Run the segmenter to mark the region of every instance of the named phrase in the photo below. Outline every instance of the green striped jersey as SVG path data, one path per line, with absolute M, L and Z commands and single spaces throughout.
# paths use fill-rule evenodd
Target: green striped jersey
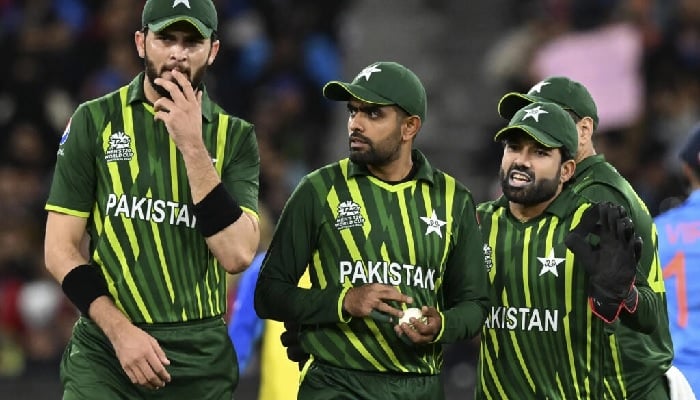
M 197 222 L 192 210 L 192 199 L 184 162 L 162 121 L 155 121 L 153 108 L 143 95 L 143 72 L 128 85 L 103 97 L 81 104 L 74 113 L 60 141 L 54 176 L 46 206 L 46 210 L 87 218 L 91 262 L 101 267 L 116 305 L 135 323 L 175 322 L 206 318 L 223 314 L 226 307 L 226 274 L 209 250 L 203 237 L 195 228 Z M 205 95 L 202 106 L 204 143 L 225 186 L 244 209 L 257 213 L 259 158 L 254 131 L 249 123 L 228 115 Z
M 673 358 L 673 348 L 669 328 L 665 287 L 658 255 L 658 240 L 656 228 L 646 206 L 631 186 L 612 165 L 606 162 L 603 155 L 596 155 L 587 158 L 578 164 L 572 186 L 572 190 L 595 202 L 608 201 L 621 205 L 628 211 L 634 223 L 636 232 L 642 237 L 644 245 L 638 268 L 637 287 L 641 298 L 633 321 L 627 321 L 623 314 L 622 322 L 616 326 L 615 333 L 622 349 L 624 380 L 627 384 L 627 398 L 643 398 L 646 393 L 660 378 L 670 366 Z M 648 325 L 641 333 L 636 325 L 640 323 Z
M 413 159 L 419 169 L 412 180 L 396 184 L 388 184 L 370 175 L 367 169 L 345 159 L 315 171 L 304 178 L 288 201 L 278 224 L 260 274 L 256 290 L 256 309 L 260 317 L 299 322 L 303 325 L 301 339 L 304 348 L 318 360 L 341 367 L 358 370 L 403 373 L 438 374 L 443 361 L 441 344 L 476 335 L 483 324 L 488 298 L 481 240 L 475 216 L 475 207 L 471 193 L 453 178 L 432 167 L 419 151 L 413 150 Z M 443 328 L 437 343 L 421 346 L 406 345 L 395 333 L 392 324 L 368 318 L 348 318 L 342 310 L 342 299 L 348 288 L 371 283 L 390 284 L 414 299 L 413 306 L 433 306 L 443 313 Z M 310 289 L 296 288 L 297 281 L 308 267 L 312 285 Z
M 523 223 L 514 218 L 508 208 L 508 201 L 503 197 L 495 201 L 480 204 L 477 210 L 484 242 L 484 250 L 490 282 L 492 305 L 482 332 L 477 393 L 476 399 L 622 399 L 624 383 L 610 378 L 621 367 L 616 340 L 607 333 L 606 324 L 591 313 L 588 303 L 587 289 L 588 282 L 584 267 L 576 261 L 564 243 L 565 236 L 580 220 L 581 214 L 590 205 L 585 199 L 565 189 L 540 216 Z

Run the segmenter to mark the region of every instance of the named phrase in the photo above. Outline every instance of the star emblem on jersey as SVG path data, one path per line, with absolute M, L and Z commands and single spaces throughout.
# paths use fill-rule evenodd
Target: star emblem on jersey
M 363 77 L 364 77 L 366 81 L 368 81 L 373 73 L 377 72 L 381 72 L 381 68 L 380 70 L 376 65 L 372 65 L 365 68 L 358 74 L 356 79 Z
M 537 93 L 541 93 L 542 87 L 550 84 L 551 83 L 544 81 L 542 81 L 532 86 L 533 87 L 529 90 L 528 94 Z
M 439 237 L 443 238 L 442 237 L 441 227 L 447 224 L 446 222 L 441 220 L 437 218 L 436 212 L 433 208 L 431 217 L 420 217 L 427 225 L 427 229 L 425 234 L 426 236 L 433 232 L 437 233 Z
M 566 258 L 559 258 L 555 257 L 554 253 L 554 249 L 552 248 L 549 253 L 548 257 L 536 257 L 542 264 L 542 268 L 539 274 L 541 276 L 548 272 L 552 273 L 554 276 L 558 277 L 558 273 L 557 266 L 563 262 Z
M 189 3 L 189 0 L 174 0 L 172 8 L 174 8 L 178 5 L 180 4 L 184 5 L 188 8 L 191 9 L 191 7 Z
M 539 116 L 542 114 L 548 114 L 548 112 L 544 110 L 541 109 L 541 106 L 538 106 L 527 110 L 525 110 L 525 114 L 522 119 L 523 121 L 529 117 L 534 119 L 537 122 L 539 122 Z

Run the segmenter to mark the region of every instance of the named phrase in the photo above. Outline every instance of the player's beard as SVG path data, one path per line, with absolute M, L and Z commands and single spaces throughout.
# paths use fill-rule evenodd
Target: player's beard
M 556 195 L 558 190 L 562 170 L 558 169 L 555 177 L 551 179 L 542 178 L 538 180 L 534 172 L 523 167 L 519 166 L 511 166 L 506 174 L 502 168 L 499 171 L 499 177 L 503 194 L 509 201 L 526 206 L 531 206 L 548 201 Z M 509 176 L 513 169 L 527 174 L 531 178 L 532 183 L 523 187 L 512 186 L 509 182 Z
M 170 93 L 163 87 L 154 83 L 154 80 L 159 77 L 162 77 L 163 73 L 167 71 L 162 68 L 158 71 L 152 60 L 149 58 L 146 52 L 144 56 L 145 71 L 147 78 L 151 83 L 153 87 L 160 96 L 172 99 Z M 190 81 L 192 86 L 195 90 L 200 89 L 208 67 L 206 63 L 204 65 L 192 73 Z M 191 69 L 187 69 L 179 71 L 189 77 Z M 170 79 L 174 83 L 182 90 L 182 89 L 175 79 Z
M 401 137 L 400 127 L 397 127 L 395 131 L 385 139 L 378 143 L 374 142 L 365 136 L 357 132 L 351 132 L 350 139 L 355 138 L 360 140 L 367 145 L 367 150 L 357 150 L 350 148 L 350 153 L 349 157 L 351 161 L 357 164 L 367 166 L 367 165 L 379 167 L 384 166 L 398 159 L 400 155 Z

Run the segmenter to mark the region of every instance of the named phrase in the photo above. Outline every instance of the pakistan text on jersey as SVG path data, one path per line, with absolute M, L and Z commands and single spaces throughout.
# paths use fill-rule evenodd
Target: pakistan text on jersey
M 485 324 L 486 328 L 491 329 L 501 329 L 527 331 L 554 332 L 558 331 L 558 314 L 559 310 L 544 309 L 521 307 L 505 307 L 501 306 L 495 307 L 492 306 L 489 314 L 486 319 Z
M 161 223 L 165 222 L 174 225 L 184 225 L 190 228 L 194 228 L 196 223 L 196 218 L 189 209 L 187 204 L 182 204 L 171 201 L 156 199 L 123 195 L 118 196 L 114 194 L 109 194 L 106 207 L 105 214 L 117 217 L 123 217 Z
M 418 287 L 431 290 L 435 289 L 435 269 L 432 268 L 394 262 L 382 261 L 343 261 L 339 262 L 340 280 L 341 285 L 348 280 L 353 284 L 359 284 L 378 283 L 394 285 L 394 286 L 403 285 Z

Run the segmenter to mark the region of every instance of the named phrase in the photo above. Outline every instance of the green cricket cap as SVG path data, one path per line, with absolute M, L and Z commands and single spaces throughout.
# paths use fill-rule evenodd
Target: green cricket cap
M 594 127 L 597 127 L 599 121 L 596 105 L 591 95 L 585 86 L 578 82 L 562 76 L 554 76 L 545 79 L 534 85 L 526 94 L 515 92 L 508 93 L 501 98 L 498 105 L 498 112 L 503 118 L 511 119 L 516 112 L 524 106 L 533 102 L 552 102 L 556 103 L 565 109 L 571 110 L 581 118 L 589 116 L 594 122 Z
M 182 21 L 188 22 L 195 27 L 204 38 L 210 38 L 212 33 L 216 31 L 218 27 L 218 19 L 217 12 L 212 0 L 147 0 L 142 13 L 142 26 L 154 32 L 159 32 L 174 23 Z
M 515 131 L 520 131 L 525 133 L 544 146 L 548 148 L 565 148 L 572 156 L 576 155 L 578 148 L 578 132 L 575 124 L 573 120 L 567 112 L 557 104 L 549 102 L 534 102 L 517 111 L 507 126 L 497 132 L 494 137 L 494 141 L 498 141 L 502 139 L 505 134 Z
M 341 101 L 347 101 L 354 98 L 367 103 L 381 105 L 396 105 L 404 110 L 410 115 L 418 115 L 424 122 L 427 114 L 427 99 L 426 92 L 419 78 L 410 70 L 404 66 L 395 62 L 382 61 L 374 63 L 366 67 L 350 82 L 330 81 L 323 88 L 323 95 L 330 100 Z

